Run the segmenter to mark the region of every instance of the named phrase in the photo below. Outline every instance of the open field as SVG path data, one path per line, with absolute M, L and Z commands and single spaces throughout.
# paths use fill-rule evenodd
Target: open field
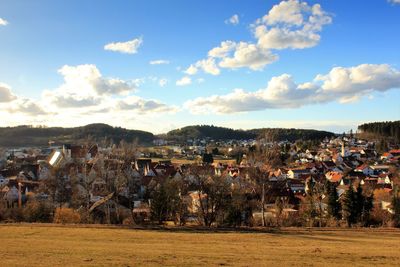
M 286 229 L 269 233 L 255 232 L 226 232 L 138 230 L 100 227 L 93 228 L 58 226 L 32 225 L 0 225 L 0 266 L 137 266 L 160 265 L 173 266 L 177 265 L 190 266 L 202 265 L 249 266 L 360 266 L 376 265 L 398 266 L 400 259 L 400 230 L 375 230 L 367 229 L 363 230 L 323 229 Z

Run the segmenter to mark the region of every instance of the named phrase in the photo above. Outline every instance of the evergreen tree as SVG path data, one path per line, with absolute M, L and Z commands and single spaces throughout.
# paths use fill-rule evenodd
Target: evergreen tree
M 365 197 L 364 205 L 363 209 L 362 220 L 364 223 L 364 224 L 368 224 L 370 219 L 370 214 L 373 208 L 373 201 L 374 197 L 372 192 L 368 197 Z
M 399 193 L 398 186 L 396 186 L 394 191 L 393 193 L 392 200 L 393 212 L 394 210 L 393 218 L 393 222 L 395 227 L 400 227 L 400 198 Z
M 165 186 L 161 183 L 153 193 L 150 207 L 151 217 L 152 222 L 153 221 L 157 221 L 160 225 L 161 224 L 167 219 L 168 207 L 168 198 L 166 193 Z
M 349 227 L 356 222 L 356 217 L 355 208 L 356 210 L 355 203 L 355 193 L 353 188 L 351 184 L 349 188 L 346 192 L 343 199 L 343 204 L 342 211 L 343 219 L 346 220 L 347 224 Z
M 354 197 L 355 202 L 354 209 L 354 213 L 356 222 L 358 222 L 362 221 L 362 216 L 364 208 L 365 198 L 363 194 L 363 190 L 360 183 L 359 183 L 356 190 L 355 195 L 355 199 Z
M 214 160 L 213 161 L 213 157 L 212 153 L 204 153 L 203 156 L 203 160 L 202 158 L 203 163 L 208 164 L 212 164 Z
M 328 200 L 328 214 L 332 217 L 336 219 L 340 219 L 340 211 L 341 207 L 338 196 L 337 192 L 336 185 L 333 183 L 328 182 L 327 186 Z

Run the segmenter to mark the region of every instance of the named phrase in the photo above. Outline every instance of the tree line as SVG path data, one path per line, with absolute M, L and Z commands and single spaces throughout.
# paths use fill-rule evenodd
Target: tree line
M 179 129 L 172 130 L 165 135 L 167 139 L 183 141 L 190 139 L 202 139 L 225 140 L 244 140 L 261 138 L 265 138 L 269 141 L 283 141 L 287 140 L 293 142 L 297 140 L 320 140 L 326 137 L 332 137 L 335 135 L 331 132 L 306 129 L 266 128 L 247 130 L 237 130 L 229 128 L 206 125 L 197 125 L 195 126 L 189 126 Z
M 47 146 L 50 139 L 51 140 L 59 144 L 66 143 L 77 143 L 88 138 L 89 137 L 98 142 L 105 139 L 117 144 L 122 140 L 128 142 L 132 142 L 136 140 L 140 143 L 151 143 L 155 137 L 152 133 L 138 130 L 130 130 L 119 127 L 113 127 L 106 124 L 90 124 L 85 126 L 69 128 L 57 127 L 34 127 L 27 125 L 12 127 L 4 127 L 0 128 L 0 146 L 6 147 L 43 146 Z
M 358 130 L 362 132 L 363 133 L 368 133 L 381 137 L 387 137 L 392 138 L 395 142 L 399 143 L 400 141 L 400 121 L 386 121 L 384 122 L 378 122 L 366 123 L 358 126 Z

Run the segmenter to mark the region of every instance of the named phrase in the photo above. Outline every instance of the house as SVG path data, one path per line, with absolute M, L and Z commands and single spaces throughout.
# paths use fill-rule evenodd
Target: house
M 337 169 L 337 165 L 332 161 L 331 160 L 327 161 L 323 161 L 322 163 L 322 167 L 323 167 L 325 171 L 340 171 Z
M 399 157 L 400 155 L 400 149 L 393 149 L 388 152 L 392 155 L 394 156 L 392 157 Z
M 51 153 L 48 161 L 49 165 L 53 167 L 57 167 L 61 165 L 61 164 L 65 158 L 65 156 L 62 151 L 58 150 L 56 150 Z
M 8 184 L 9 180 L 8 179 L 4 177 L 0 174 L 0 187 L 2 187 Z
M 297 179 L 301 176 L 304 175 L 308 175 L 310 174 L 310 170 L 308 169 L 290 169 L 287 174 L 287 177 L 290 179 Z
M 200 207 L 200 201 L 204 201 L 204 199 L 208 196 L 205 194 L 201 193 L 198 191 L 190 191 L 192 192 L 188 192 L 189 199 L 188 204 L 188 211 L 191 213 L 196 213 L 199 211 Z
M 305 183 L 303 181 L 294 179 L 291 179 L 287 181 L 287 185 L 294 194 L 303 194 L 305 191 Z
M 331 182 L 334 183 L 340 183 L 343 177 L 343 173 L 339 172 L 330 171 L 325 174 L 326 179 Z
M 7 208 L 17 207 L 16 206 L 18 205 L 19 195 L 19 190 L 15 187 L 17 186 L 12 186 L 11 188 L 7 186 L 2 189 L 3 196 L 3 200 L 6 202 Z
M 357 167 L 354 171 L 356 172 L 360 172 L 363 173 L 363 174 L 368 176 L 374 174 L 374 170 L 367 164 L 362 164 L 362 165 Z
M 388 174 L 386 173 L 382 173 L 378 175 L 377 182 L 378 185 L 391 185 L 392 183 L 392 182 Z
M 394 157 L 393 154 L 390 153 L 390 152 L 386 152 L 382 154 L 380 158 L 381 160 L 385 160 L 388 161 L 392 159 Z
M 372 165 L 370 168 L 373 170 L 374 174 L 387 173 L 389 170 L 389 166 L 387 165 Z

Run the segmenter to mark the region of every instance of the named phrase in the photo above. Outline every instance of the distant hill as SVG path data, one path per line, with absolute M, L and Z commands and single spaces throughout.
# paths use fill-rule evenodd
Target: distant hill
M 400 142 L 400 120 L 396 121 L 377 122 L 369 123 L 365 123 L 361 125 L 358 126 L 358 130 L 363 134 L 368 134 L 377 137 L 393 138 L 392 139 L 397 142 Z
M 57 144 L 68 143 L 74 143 L 85 140 L 89 136 L 95 140 L 99 141 L 104 139 L 111 140 L 115 143 L 118 143 L 122 140 L 129 142 L 137 140 L 140 143 L 151 143 L 155 136 L 152 133 L 138 130 L 130 130 L 119 127 L 113 127 L 106 124 L 90 124 L 85 126 L 72 128 L 52 127 L 47 128 L 45 127 L 41 128 L 28 126 L 6 127 L 0 128 L 0 146 L 3 147 L 39 146 L 46 146 L 49 140 L 54 140 Z
M 241 130 L 236 130 L 229 128 L 213 126 L 205 125 L 197 125 L 195 126 L 188 126 L 178 129 L 173 130 L 167 133 L 166 138 L 168 139 L 180 141 L 185 141 L 189 139 L 196 139 L 209 138 L 215 140 L 228 140 L 232 139 L 237 140 L 253 139 L 257 137 L 256 134 L 247 131 Z
M 263 128 L 259 129 L 253 129 L 248 131 L 255 134 L 260 138 L 266 138 L 270 140 L 278 141 L 282 141 L 287 140 L 293 142 L 297 140 L 321 140 L 327 137 L 329 138 L 335 136 L 335 134 L 331 132 L 309 129 L 305 129 L 283 128 Z
M 57 144 L 70 143 L 78 143 L 84 141 L 89 137 L 97 141 L 105 140 L 111 140 L 115 143 L 119 143 L 122 140 L 129 142 L 137 140 L 139 144 L 149 144 L 153 141 L 155 137 L 152 133 L 138 130 L 131 130 L 119 127 L 113 127 L 106 124 L 91 124 L 86 126 L 69 128 L 55 127 L 35 127 L 29 126 L 5 127 L 0 128 L 0 147 L 47 146 L 50 139 Z M 268 128 L 247 130 L 237 130 L 229 128 L 205 125 L 196 125 L 173 130 L 161 136 L 167 140 L 184 141 L 191 139 L 196 139 L 231 140 L 244 140 L 262 138 L 267 138 L 268 140 L 281 141 L 285 140 L 294 141 L 301 139 L 304 140 L 314 140 L 334 136 L 331 132 L 303 129 Z
M 306 140 L 322 139 L 326 137 L 334 136 L 334 133 L 325 131 L 302 129 L 267 128 L 247 130 L 236 130 L 229 128 L 204 125 L 197 125 L 195 126 L 189 126 L 173 130 L 166 134 L 166 138 L 170 140 L 184 141 L 188 139 L 198 139 L 207 138 L 215 140 L 241 140 L 261 138 L 265 137 L 270 140 L 281 141 L 285 140 L 294 141 L 301 139 Z

